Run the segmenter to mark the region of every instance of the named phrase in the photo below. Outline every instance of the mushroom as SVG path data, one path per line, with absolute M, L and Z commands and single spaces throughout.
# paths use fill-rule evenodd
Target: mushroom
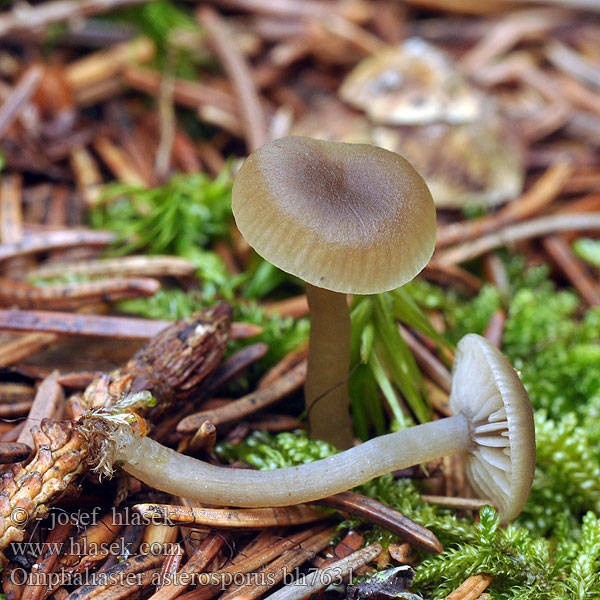
M 307 282 L 307 294 L 311 315 L 311 329 L 305 394 L 311 437 L 325 440 L 340 448 L 350 448 L 353 440 L 346 381 L 349 369 L 351 327 L 346 294 L 373 294 L 391 290 L 409 281 L 426 265 L 434 250 L 436 222 L 434 203 L 425 182 L 412 166 L 401 156 L 372 145 L 330 142 L 299 136 L 292 136 L 270 142 L 249 156 L 237 174 L 233 188 L 233 211 L 237 226 L 248 242 L 262 257 L 281 269 L 297 276 Z
M 504 522 L 513 519 L 521 510 L 530 492 L 535 466 L 535 447 L 533 413 L 526 391 L 509 362 L 495 346 L 479 335 L 469 334 L 458 343 L 450 402 L 454 415 L 382 436 L 330 457 L 308 464 L 270 471 L 257 471 L 219 467 L 180 454 L 137 432 L 122 415 L 104 415 L 97 411 L 85 418 L 81 429 L 90 441 L 91 450 L 95 451 L 99 468 L 109 472 L 115 460 L 130 474 L 160 490 L 187 498 L 194 502 L 247 507 L 282 506 L 314 501 L 349 489 L 383 474 L 451 454 L 465 453 L 468 476 L 476 492 L 489 499 L 498 509 Z

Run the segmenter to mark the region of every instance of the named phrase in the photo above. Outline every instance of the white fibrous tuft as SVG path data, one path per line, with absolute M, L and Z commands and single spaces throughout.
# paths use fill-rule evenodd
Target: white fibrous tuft
M 89 447 L 89 463 L 92 470 L 102 476 L 110 477 L 114 475 L 115 456 L 118 448 L 125 446 L 134 434 L 133 425 L 138 423 L 138 418 L 134 411 L 140 408 L 150 406 L 155 400 L 149 391 L 143 391 L 137 393 L 124 395 L 116 402 L 110 406 L 86 411 L 78 421 L 78 431 L 84 436 Z

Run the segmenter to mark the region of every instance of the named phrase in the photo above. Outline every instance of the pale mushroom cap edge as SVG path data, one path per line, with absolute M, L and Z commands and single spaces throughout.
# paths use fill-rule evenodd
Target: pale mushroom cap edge
M 450 406 L 454 414 L 461 413 L 467 417 L 473 438 L 473 445 L 466 462 L 468 478 L 476 493 L 482 497 L 491 499 L 499 510 L 503 522 L 511 520 L 520 513 L 530 493 L 536 464 L 535 432 L 532 407 L 526 391 L 514 369 L 504 355 L 488 340 L 476 334 L 468 334 L 458 342 L 450 400 Z

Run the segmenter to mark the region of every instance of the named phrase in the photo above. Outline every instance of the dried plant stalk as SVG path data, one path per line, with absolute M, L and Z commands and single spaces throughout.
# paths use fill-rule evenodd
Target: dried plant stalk
M 58 263 L 47 264 L 28 272 L 28 279 L 50 279 L 62 276 L 66 273 L 73 275 L 82 275 L 90 277 L 155 277 L 166 276 L 177 277 L 192 276 L 196 269 L 192 262 L 180 257 L 155 255 L 147 256 L 140 255 L 78 262 Z
M 32 285 L 6 278 L 0 278 L 0 304 L 7 306 L 17 305 L 21 308 L 42 309 L 69 309 L 74 310 L 82 306 L 104 302 L 114 302 L 125 299 L 154 295 L 160 288 L 160 282 L 151 278 L 119 278 L 79 283 L 59 284 L 43 286 Z
M 157 335 L 173 325 L 171 321 L 156 320 L 150 319 L 96 315 L 76 314 L 68 312 L 48 311 L 33 311 L 0 309 L 0 330 L 19 332 L 37 332 L 33 337 L 47 335 L 52 338 L 52 344 L 57 338 L 53 334 L 84 335 L 94 337 L 111 337 L 119 339 L 130 339 L 147 340 Z M 230 339 L 245 339 L 259 335 L 263 330 L 260 326 L 248 323 L 238 322 L 232 322 L 230 328 Z M 0 352 L 0 356 L 11 356 L 5 351 L 6 345 Z M 21 357 L 11 362 L 17 362 Z
M 140 504 L 133 507 L 145 517 L 154 519 L 159 518 L 169 522 L 201 527 L 207 527 L 219 529 L 249 529 L 306 524 L 324 519 L 326 515 L 305 505 L 284 507 L 246 509 L 226 509 L 191 507 L 157 504 Z
M 478 574 L 470 577 L 458 588 L 443 600 L 476 600 L 487 588 L 493 579 L 490 575 L 484 574 Z
M 21 256 L 39 252 L 43 252 L 72 247 L 85 246 L 105 247 L 114 241 L 115 237 L 113 233 L 102 231 L 96 231 L 81 229 L 71 229 L 69 230 L 56 230 L 41 232 L 28 232 L 22 241 L 14 243 L 8 243 L 0 245 L 0 261 L 10 259 L 17 256 Z
M 26 444 L 14 442 L 0 442 L 0 464 L 5 464 L 21 462 L 29 458 L 33 450 Z
M 280 400 L 286 395 L 294 391 L 304 384 L 306 373 L 306 364 L 304 360 L 271 384 L 249 394 L 222 407 L 205 411 L 188 416 L 178 424 L 177 431 L 184 433 L 193 433 L 206 419 L 215 425 L 234 422 L 254 413 Z
M 0 349 L 0 367 L 12 365 L 40 351 L 56 342 L 60 337 L 52 333 L 32 333 L 26 335 L 20 336 L 9 342 L 2 345 Z
M 329 507 L 362 517 L 373 523 L 377 524 L 407 540 L 412 545 L 437 554 L 443 552 L 443 548 L 436 536 L 428 529 L 416 523 L 399 512 L 371 498 L 353 492 L 349 491 L 339 493 L 317 501 L 316 504 Z

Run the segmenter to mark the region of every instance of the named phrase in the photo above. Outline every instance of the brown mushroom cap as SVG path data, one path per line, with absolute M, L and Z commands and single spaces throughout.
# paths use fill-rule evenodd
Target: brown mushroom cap
M 316 286 L 342 293 L 373 294 L 393 289 L 412 279 L 427 263 L 434 251 L 436 220 L 432 197 L 424 181 L 414 168 L 401 156 L 372 145 L 330 142 L 293 135 L 268 143 L 248 157 L 238 173 L 233 188 L 233 211 L 238 227 L 250 245 L 262 256 L 276 266 Z
M 476 334 L 468 334 L 461 339 L 457 347 L 450 401 L 450 405 L 454 414 L 462 413 L 469 422 L 474 445 L 467 459 L 467 474 L 474 489 L 481 497 L 490 498 L 498 508 L 503 520 L 508 521 L 520 513 L 530 493 L 536 462 L 535 433 L 532 407 L 527 394 L 517 374 L 505 356 L 488 340 Z

